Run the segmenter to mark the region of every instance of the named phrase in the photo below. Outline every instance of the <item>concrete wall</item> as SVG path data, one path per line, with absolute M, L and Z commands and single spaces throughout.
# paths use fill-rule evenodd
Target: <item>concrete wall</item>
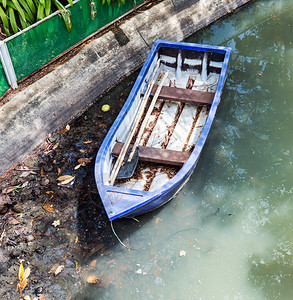
M 166 0 L 137 15 L 120 24 L 120 28 L 130 41 L 121 46 L 111 30 L 86 46 L 74 57 L 53 71 L 11 97 L 7 103 L 0 108 L 0 175 L 26 156 L 37 146 L 43 142 L 50 133 L 58 129 L 83 110 L 101 94 L 124 77 L 130 74 L 142 65 L 153 43 L 157 38 L 178 41 L 183 39 L 243 5 L 252 0 Z

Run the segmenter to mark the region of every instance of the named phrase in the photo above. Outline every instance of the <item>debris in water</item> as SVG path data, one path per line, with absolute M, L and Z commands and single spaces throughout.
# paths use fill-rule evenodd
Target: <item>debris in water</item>
M 107 104 L 106 104 L 102 106 L 102 111 L 105 112 L 109 111 L 110 110 L 110 106 Z

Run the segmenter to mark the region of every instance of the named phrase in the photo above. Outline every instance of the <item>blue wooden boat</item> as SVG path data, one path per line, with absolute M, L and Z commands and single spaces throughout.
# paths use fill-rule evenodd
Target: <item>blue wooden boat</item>
M 227 47 L 223 47 L 157 40 L 154 44 L 142 68 L 126 102 L 103 142 L 97 154 L 95 165 L 95 178 L 98 190 L 109 220 L 124 217 L 133 217 L 150 211 L 163 205 L 174 197 L 187 181 L 195 168 L 212 124 L 220 99 L 225 80 L 231 49 Z M 123 179 L 117 179 L 117 173 L 126 161 L 122 160 L 131 143 L 134 149 L 138 146 L 138 163 L 131 178 Z

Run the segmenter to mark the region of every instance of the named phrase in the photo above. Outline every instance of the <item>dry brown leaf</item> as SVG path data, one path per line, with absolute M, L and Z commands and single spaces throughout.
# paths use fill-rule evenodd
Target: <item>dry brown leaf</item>
M 23 290 L 27 285 L 29 281 L 27 278 L 26 280 L 24 280 L 18 283 L 17 286 L 17 291 L 18 289 L 21 294 Z
M 21 188 L 27 187 L 29 185 L 29 181 L 25 181 L 21 186 Z
M 39 295 L 39 296 L 38 300 L 45 300 L 45 298 L 44 294 L 43 294 Z
M 59 142 L 57 142 L 53 147 L 52 149 L 54 150 L 57 149 L 58 145 L 59 147 Z
M 12 202 L 9 196 L 8 195 L 0 194 L 0 204 L 12 204 Z
M 59 177 L 58 176 L 57 180 L 60 181 L 61 184 L 64 185 L 69 183 L 76 177 L 69 175 L 64 175 Z
M 45 203 L 43 206 L 43 210 L 44 208 L 47 212 L 54 213 L 55 213 L 54 208 L 52 207 L 53 206 L 48 203 Z
M 88 283 L 99 283 L 99 279 L 94 275 L 89 275 L 86 280 Z
M 114 259 L 111 260 L 106 262 L 106 264 L 110 264 L 114 262 L 116 260 Z
M 88 140 L 83 142 L 84 144 L 88 144 L 92 143 L 92 140 Z
M 63 134 L 70 130 L 70 125 L 66 125 L 66 127 L 59 133 L 62 134 Z
M 70 175 L 64 175 L 57 178 L 58 181 L 62 181 L 70 179 L 73 179 L 74 177 Z
M 155 224 L 158 224 L 160 222 L 160 218 L 158 216 L 155 220 Z
M 53 266 L 52 266 L 49 272 L 50 273 L 54 274 L 56 276 L 64 269 L 64 265 L 60 265 L 56 264 Z
M 8 224 L 13 225 L 18 225 L 20 222 L 13 218 L 11 218 L 8 222 Z
M 96 265 L 97 261 L 96 259 L 92 261 L 89 265 L 88 270 L 92 270 Z
M 46 194 L 54 194 L 54 192 L 52 191 L 46 191 Z
M 81 166 L 81 164 L 79 164 L 75 166 L 74 169 L 75 170 L 79 169 Z
M 31 173 L 31 171 L 24 171 L 19 177 L 23 178 L 29 176 Z
M 90 163 L 91 160 L 88 158 L 80 158 L 79 160 L 78 158 L 78 163 L 82 165 L 83 166 L 88 165 L 86 164 Z
M 22 234 L 25 229 L 25 227 L 21 226 L 18 227 L 13 231 L 18 235 Z
M 77 244 L 78 240 L 78 236 L 76 236 L 75 241 L 74 243 Z
M 1 192 L 4 194 L 8 194 L 15 190 L 17 187 L 18 186 L 10 186 L 6 188 Z

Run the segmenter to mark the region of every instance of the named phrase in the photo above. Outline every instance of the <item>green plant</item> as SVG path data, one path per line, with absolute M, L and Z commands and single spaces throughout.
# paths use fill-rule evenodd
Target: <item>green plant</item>
M 46 17 L 55 11 L 59 11 L 63 18 L 65 22 L 66 26 L 69 32 L 71 29 L 71 22 L 69 12 L 62 3 L 58 0 L 0 0 L 0 17 L 2 21 L 4 30 L 6 35 L 10 36 L 12 32 L 16 33 L 21 30 Z M 66 0 L 72 7 L 73 4 L 73 0 Z

